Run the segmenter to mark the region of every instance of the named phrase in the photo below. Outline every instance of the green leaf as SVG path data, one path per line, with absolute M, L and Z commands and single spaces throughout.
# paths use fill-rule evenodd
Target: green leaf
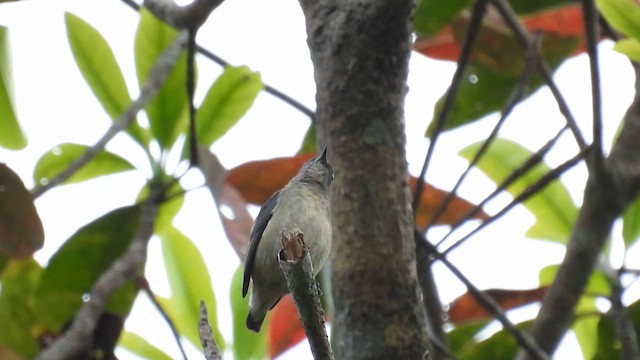
M 34 180 L 36 184 L 42 184 L 47 182 L 58 175 L 63 171 L 74 161 L 83 155 L 89 148 L 89 146 L 69 143 L 65 143 L 56 146 L 41 156 L 36 165 L 34 171 Z M 92 179 L 98 177 L 134 169 L 133 165 L 125 159 L 113 153 L 104 150 L 99 153 L 90 161 L 82 167 L 69 178 L 63 182 L 64 184 L 76 183 Z
M 614 321 L 608 316 L 600 316 L 598 323 L 598 334 L 597 349 L 595 354 L 591 360 L 618 360 L 622 359 L 620 352 L 620 348 L 621 344 L 617 336 Z
M 239 266 L 232 279 L 230 295 L 233 318 L 233 347 L 234 357 L 236 360 L 261 359 L 267 357 L 267 331 L 262 331 L 256 334 L 246 328 L 246 317 L 249 311 L 248 298 L 242 298 L 243 267 Z M 262 328 L 268 328 L 269 317 L 267 317 Z
M 75 60 L 83 76 L 106 112 L 115 122 L 132 102 L 123 75 L 110 46 L 100 33 L 88 23 L 75 15 L 67 12 L 65 18 L 68 40 Z M 149 135 L 146 129 L 141 128 L 136 121 L 126 130 L 139 144 L 146 146 L 149 142 Z
M 488 321 L 481 321 L 457 326 L 447 333 L 450 349 L 454 354 L 461 355 L 468 348 L 475 344 L 474 337 L 483 329 L 487 326 Z
M 8 256 L 1 254 L 0 255 L 0 277 L 8 264 L 10 259 Z
M 316 128 L 312 123 L 308 129 L 303 139 L 300 149 L 298 150 L 298 154 L 315 154 L 317 151 L 317 137 L 316 132 L 317 134 Z
M 592 273 L 585 289 L 585 293 L 596 294 L 605 297 L 610 296 L 611 288 L 608 279 L 601 271 L 597 270 Z M 550 285 L 554 280 L 559 268 L 558 263 L 553 265 L 550 265 L 540 270 L 539 275 L 540 286 L 545 286 Z
M 164 352 L 150 343 L 139 335 L 128 331 L 123 331 L 119 340 L 119 345 L 134 354 L 144 359 L 153 360 L 171 360 L 172 358 Z
M 628 0 L 596 0 L 596 3 L 600 11 L 608 22 L 612 26 L 624 34 L 629 36 L 637 40 L 640 40 L 640 6 L 635 2 Z
M 572 325 L 572 329 L 580 346 L 583 355 L 582 358 L 587 359 L 591 358 L 596 353 L 598 340 L 597 333 L 598 317 L 593 315 L 598 313 L 598 310 L 595 304 L 595 298 L 587 296 L 582 296 L 575 309 L 576 314 L 581 315 L 575 317 Z
M 524 203 L 525 207 L 536 217 L 536 223 L 527 231 L 527 236 L 542 239 L 563 243 L 567 242 L 578 214 L 578 210 L 564 185 L 556 179 Z M 501 182 L 532 155 L 531 151 L 514 142 L 504 139 L 496 139 L 478 164 L 478 168 L 482 171 L 497 184 Z M 539 164 L 513 183 L 506 190 L 515 197 L 551 170 L 546 164 Z M 483 143 L 479 142 L 463 149 L 460 154 L 464 159 L 471 160 Z
M 483 49 L 479 60 L 472 62 L 467 68 L 464 79 L 460 85 L 456 101 L 448 120 L 445 124 L 444 130 L 450 130 L 478 120 L 485 116 L 503 108 L 513 89 L 519 81 L 519 75 L 524 65 L 524 53 L 511 33 L 496 31 L 481 38 L 478 48 Z M 576 37 L 567 37 L 551 34 L 545 34 L 542 40 L 541 47 L 541 54 L 554 70 L 568 57 L 575 51 L 580 39 Z M 433 118 L 427 129 L 426 136 L 432 136 L 435 129 L 436 119 L 444 104 L 445 94 L 440 98 L 436 104 Z M 543 82 L 536 73 L 530 81 L 528 94 L 531 94 L 542 86 Z
M 46 327 L 55 332 L 59 332 L 75 313 L 81 304 L 83 294 L 88 293 L 99 276 L 110 267 L 114 260 L 123 254 L 133 239 L 138 223 L 140 212 L 139 206 L 129 206 L 112 211 L 84 226 L 69 238 L 51 258 L 34 293 L 34 309 L 39 319 Z M 128 284 L 113 295 L 107 306 L 107 311 L 126 317 L 130 310 L 137 291 L 132 284 Z
M 630 59 L 637 62 L 640 61 L 640 41 L 632 38 L 626 38 L 617 41 L 613 49 L 625 55 Z
M 6 27 L 0 26 L 0 146 L 10 149 L 16 150 L 24 148 L 27 144 L 27 140 L 17 120 L 13 102 L 10 64 L 9 55 L 8 32 Z
M 444 1 L 430 0 L 421 0 L 418 3 L 413 19 L 413 23 L 414 31 L 422 35 L 431 35 L 436 33 L 446 25 L 450 23 L 456 14 L 471 4 L 472 0 L 451 0 L 443 2 Z
M 609 316 L 600 316 L 598 324 L 598 332 L 597 351 L 592 360 L 613 360 L 622 359 L 621 352 L 620 354 L 621 344 L 619 338 L 617 337 L 614 320 Z M 627 315 L 633 326 L 638 341 L 640 341 L 640 301 L 636 301 L 627 307 Z
M 640 236 L 640 198 L 636 198 L 636 199 L 625 211 L 623 215 L 623 227 L 622 234 L 625 244 L 627 248 L 631 246 Z
M 249 109 L 259 93 L 264 88 L 259 72 L 253 72 L 246 66 L 233 67 L 228 65 L 209 89 L 202 103 L 197 112 L 197 120 L 198 140 L 201 145 L 208 146 L 224 135 Z
M 179 135 L 185 128 L 187 124 L 186 63 L 186 52 L 180 56 L 173 69 L 155 98 L 149 102 L 145 109 L 150 123 L 152 132 L 163 150 L 169 149 L 173 144 Z M 138 80 L 140 87 L 146 82 L 149 72 L 162 52 L 176 37 L 177 31 L 157 18 L 144 8 L 140 12 L 140 19 L 135 38 L 135 60 Z
M 475 345 L 468 348 L 461 357 L 466 360 L 484 360 L 488 359 L 497 360 L 502 360 L 513 359 L 517 353 L 519 349 L 517 342 L 511 333 L 505 330 L 501 330 L 491 336 L 485 340 L 480 342 Z M 517 328 L 528 331 L 533 321 L 527 321 L 516 325 Z
M 37 250 L 41 248 L 44 242 L 44 230 L 31 195 L 25 187 L 22 181 L 17 174 L 4 164 L 0 163 L 0 256 L 5 256 L 11 258 L 27 258 Z
M 466 78 L 462 81 L 460 85 L 456 102 L 445 125 L 443 130 L 448 130 L 453 129 L 471 122 L 482 116 L 496 111 L 500 109 L 511 90 L 516 83 L 516 77 L 512 74 L 497 72 L 482 63 L 473 63 L 468 66 L 466 73 Z M 435 105 L 434 116 L 427 129 L 426 136 L 432 136 L 435 129 L 438 114 L 441 112 L 446 94 L 444 94 Z
M 199 305 L 201 300 L 205 300 L 208 310 L 210 323 L 214 333 L 214 339 L 222 351 L 225 343 L 219 330 L 217 320 L 217 304 L 211 284 L 210 276 L 201 253 L 188 237 L 173 227 L 166 227 L 159 235 L 162 241 L 162 251 L 171 290 L 171 304 L 175 317 L 173 318 L 180 333 L 198 347 L 200 343 L 197 326 L 199 315 Z
M 6 324 L 0 327 L 0 347 L 5 346 L 26 357 L 33 358 L 39 352 L 39 343 L 31 331 L 37 320 L 34 316 L 28 300 L 30 295 L 42 272 L 40 265 L 31 258 L 19 261 L 10 261 L 1 278 L 2 290 L 0 294 L 0 324 Z

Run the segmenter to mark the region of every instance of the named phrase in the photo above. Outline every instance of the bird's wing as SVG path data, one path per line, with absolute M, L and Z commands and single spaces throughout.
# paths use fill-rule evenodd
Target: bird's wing
M 244 273 L 242 294 L 244 298 L 247 293 L 249 285 L 251 273 L 257 250 L 259 243 L 264 231 L 273 215 L 273 212 L 278 202 L 280 191 L 277 191 L 272 195 L 262 207 L 256 219 L 250 238 L 250 246 L 247 255 L 244 268 Z

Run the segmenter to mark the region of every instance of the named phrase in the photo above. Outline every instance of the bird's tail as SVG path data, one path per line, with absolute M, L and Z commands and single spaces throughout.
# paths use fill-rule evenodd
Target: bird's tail
M 266 315 L 266 313 L 257 307 L 252 307 L 249 312 L 247 316 L 246 323 L 247 328 L 255 332 L 259 332 Z

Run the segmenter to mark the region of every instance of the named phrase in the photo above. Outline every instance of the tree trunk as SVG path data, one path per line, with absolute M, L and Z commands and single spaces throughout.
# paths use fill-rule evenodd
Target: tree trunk
M 408 64 L 411 48 L 411 29 L 410 16 L 414 2 L 407 0 L 390 2 L 382 0 L 360 1 L 300 0 L 307 22 L 308 41 L 315 70 L 318 132 L 328 146 L 329 159 L 335 171 L 332 195 L 332 215 L 333 229 L 332 266 L 333 296 L 336 310 L 332 321 L 337 333 L 337 352 L 343 359 L 419 359 L 424 355 L 427 347 L 424 313 L 420 302 L 416 272 L 411 205 L 406 162 L 403 112 Z

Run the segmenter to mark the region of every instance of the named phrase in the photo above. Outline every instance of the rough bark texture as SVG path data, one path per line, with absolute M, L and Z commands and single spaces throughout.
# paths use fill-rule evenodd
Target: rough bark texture
M 640 86 L 639 67 L 635 63 L 636 79 L 636 95 L 625 117 L 622 130 L 612 149 L 609 157 L 605 159 L 600 168 L 591 168 L 585 192 L 584 201 L 570 239 L 564 259 L 558 271 L 556 278 L 547 295 L 532 328 L 532 336 L 544 351 L 553 353 L 573 320 L 575 307 L 595 267 L 599 255 L 610 232 L 613 222 L 636 197 L 640 188 Z M 528 355 L 521 353 L 517 359 L 527 359 Z
M 424 315 L 418 291 L 408 175 L 406 166 L 403 112 L 408 62 L 411 46 L 410 16 L 413 5 L 412 1 L 300 0 L 307 22 L 308 41 L 315 70 L 318 132 L 328 145 L 329 159 L 335 171 L 332 198 L 333 245 L 332 258 L 333 297 L 336 309 L 333 322 L 338 332 L 335 351 L 345 359 L 420 359 L 427 349 Z

